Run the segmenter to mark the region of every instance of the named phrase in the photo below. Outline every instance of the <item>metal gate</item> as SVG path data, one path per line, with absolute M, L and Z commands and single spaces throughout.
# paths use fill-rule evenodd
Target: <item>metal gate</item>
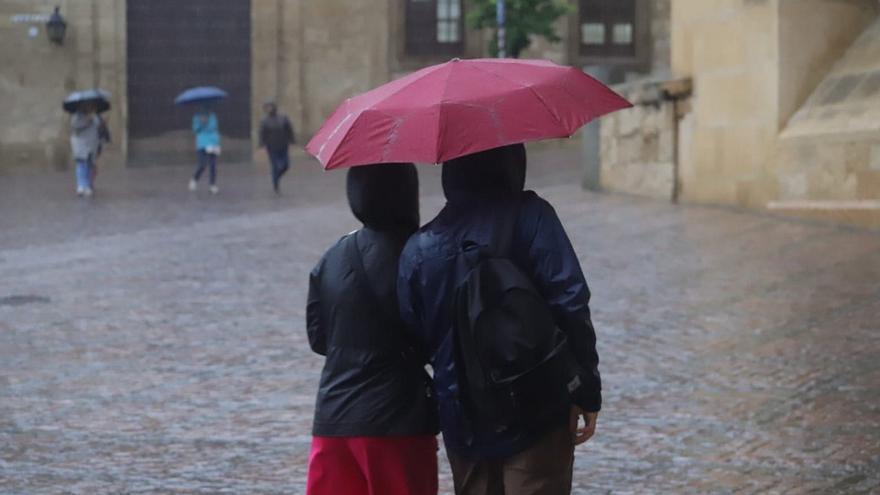
M 128 99 L 129 163 L 135 165 L 176 164 L 194 161 L 194 141 L 191 131 L 192 107 L 176 107 L 172 101 L 178 93 L 188 87 L 204 85 L 218 86 L 229 92 L 229 98 L 212 106 L 218 117 L 222 140 L 223 162 L 248 160 L 250 156 L 251 104 L 251 45 L 250 0 L 150 0 L 127 2 L 127 81 Z

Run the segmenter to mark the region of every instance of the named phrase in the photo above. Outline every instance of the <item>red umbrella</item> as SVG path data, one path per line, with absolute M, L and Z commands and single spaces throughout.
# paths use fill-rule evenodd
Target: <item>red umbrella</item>
M 484 59 L 456 60 L 431 66 L 344 101 L 324 124 L 305 148 L 328 169 L 378 163 L 408 162 L 437 163 L 461 156 L 505 145 L 570 136 L 585 123 L 613 111 L 632 106 L 629 102 L 580 70 L 540 60 Z

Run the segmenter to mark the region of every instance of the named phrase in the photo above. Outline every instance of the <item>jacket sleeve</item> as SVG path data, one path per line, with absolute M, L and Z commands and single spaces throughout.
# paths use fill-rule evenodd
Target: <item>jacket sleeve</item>
M 307 333 L 311 349 L 316 353 L 322 355 L 326 355 L 327 351 L 327 338 L 325 330 L 322 324 L 322 312 L 320 294 L 320 275 L 324 261 L 323 258 L 309 275 L 309 287 L 306 312 Z
M 539 198 L 539 213 L 535 222 L 534 236 L 531 240 L 527 255 L 532 279 L 549 304 L 559 327 L 566 333 L 577 361 L 583 369 L 581 386 L 573 392 L 573 402 L 587 411 L 593 412 L 601 410 L 601 380 L 598 368 L 599 359 L 596 349 L 596 337 L 589 308 L 590 292 L 575 251 L 555 211 L 550 204 Z
M 202 131 L 203 129 L 203 125 L 200 118 L 200 114 L 199 116 L 198 114 L 193 116 L 192 123 L 192 130 L 194 133 L 198 133 Z

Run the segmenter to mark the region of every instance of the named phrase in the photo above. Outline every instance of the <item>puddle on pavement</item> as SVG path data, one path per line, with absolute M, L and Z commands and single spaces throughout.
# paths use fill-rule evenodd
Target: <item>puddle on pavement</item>
M 45 304 L 51 302 L 51 299 L 45 296 L 35 295 L 12 295 L 0 298 L 0 306 L 22 306 L 32 304 Z

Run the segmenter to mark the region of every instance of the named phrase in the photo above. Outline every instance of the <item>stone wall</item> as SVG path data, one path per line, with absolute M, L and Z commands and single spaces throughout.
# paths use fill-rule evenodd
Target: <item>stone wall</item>
M 675 0 L 672 5 L 672 68 L 675 75 L 692 77 L 694 82 L 691 144 L 681 150 L 680 172 L 683 198 L 695 202 L 729 204 L 763 209 L 780 195 L 778 174 L 771 173 L 778 161 L 780 131 L 787 120 L 804 101 L 854 39 L 877 14 L 877 2 L 870 0 Z M 822 125 L 828 129 L 832 124 L 826 121 Z
M 70 91 L 98 86 L 113 94 L 113 106 L 106 116 L 114 141 L 102 159 L 102 165 L 118 165 L 126 145 L 125 126 L 125 63 L 124 0 L 4 0 L 0 5 L 0 99 L 4 104 L 4 110 L 0 116 L 0 171 L 23 170 L 42 171 L 69 167 L 67 114 L 61 110 L 61 102 Z M 68 24 L 66 37 L 62 46 L 51 44 L 46 35 L 44 21 L 20 22 L 20 15 L 49 15 L 57 4 Z M 35 38 L 28 35 L 31 28 L 37 29 Z
M 126 75 L 126 0 L 6 0 L 0 3 L 0 98 L 8 105 L 0 120 L 0 170 L 45 170 L 69 167 L 67 117 L 60 109 L 60 102 L 71 90 L 99 86 L 113 93 L 113 109 L 106 115 L 115 141 L 102 161 L 102 166 L 124 166 L 128 149 Z M 262 101 L 275 99 L 294 122 L 302 145 L 342 100 L 424 65 L 443 60 L 407 58 L 402 52 L 403 0 L 353 2 L 346 0 L 255 0 L 251 2 L 251 105 L 252 139 L 255 145 Z M 57 3 L 69 25 L 64 47 L 49 44 L 42 23 L 35 24 L 39 35 L 32 39 L 26 34 L 30 25 L 11 22 L 14 14 L 49 14 Z M 559 33 L 565 41 L 554 44 L 538 39 L 524 56 L 549 58 L 561 63 L 573 63 L 571 22 L 577 11 L 559 22 Z M 668 22 L 662 18 L 670 0 L 650 2 L 660 17 L 653 22 L 655 66 L 664 67 L 664 38 L 668 39 Z M 467 30 L 465 56 L 485 56 L 487 34 Z M 567 140 L 558 145 L 581 146 L 580 141 Z M 254 156 L 262 157 L 262 153 L 254 149 Z
M 671 66 L 673 77 L 692 79 L 693 96 L 680 104 L 677 121 L 670 102 L 651 96 L 662 83 L 636 83 L 619 87 L 637 106 L 602 119 L 601 186 L 606 189 L 655 197 L 774 210 L 868 226 L 880 226 L 880 20 L 876 20 L 880 7 L 875 0 L 673 0 L 671 4 Z M 655 43 L 655 59 L 661 59 L 662 40 Z M 663 5 L 657 3 L 654 10 L 662 13 Z M 668 143 L 676 144 L 670 153 Z
M 617 112 L 603 118 L 600 137 L 601 145 L 601 159 L 600 184 L 603 189 L 667 200 L 673 199 L 675 175 L 676 118 L 674 101 L 664 97 L 662 83 L 657 81 L 642 81 L 616 86 L 615 90 L 634 104 L 633 108 Z
M 302 140 L 311 135 L 342 100 L 388 80 L 390 76 L 389 55 L 389 7 L 387 2 L 382 2 L 379 7 L 373 2 L 351 2 L 344 0 L 324 0 L 317 2 L 302 0 L 269 0 L 253 2 L 252 21 L 252 52 L 253 68 L 252 81 L 254 122 L 260 122 L 260 103 L 268 99 L 277 99 L 282 109 L 290 115 L 297 129 L 298 137 Z
M 780 136 L 776 158 L 767 170 L 768 180 L 776 186 L 776 196 L 769 206 L 775 210 L 809 217 L 836 218 L 851 223 L 880 228 L 880 18 L 859 38 L 826 76 L 806 102 L 790 120 Z
M 106 114 L 115 141 L 102 160 L 102 166 L 120 166 L 125 163 L 127 143 L 126 44 L 126 0 L 4 0 L 0 5 L 0 99 L 8 105 L 0 118 L 0 171 L 64 169 L 69 166 L 67 117 L 60 109 L 61 100 L 72 90 L 98 86 L 113 93 L 113 109 Z M 251 23 L 252 71 L 251 75 L 253 138 L 255 144 L 262 101 L 276 98 L 295 123 L 300 141 L 307 139 L 343 98 L 385 82 L 391 78 L 390 2 L 351 2 L 344 0 L 256 0 L 252 2 Z M 20 14 L 50 14 L 57 3 L 69 25 L 64 46 L 53 46 L 46 37 L 43 21 L 22 24 L 13 22 L 13 16 Z M 27 34 L 30 27 L 38 29 L 38 36 L 31 38 Z
M 590 69 L 596 75 L 603 75 L 604 82 L 613 83 L 625 80 L 630 81 L 614 87 L 636 106 L 605 117 L 598 123 L 591 124 L 585 129 L 583 152 L 584 187 L 591 189 L 602 189 L 663 199 L 672 199 L 676 189 L 675 170 L 675 144 L 677 133 L 674 103 L 663 96 L 663 81 L 668 79 L 670 71 L 670 0 L 655 0 L 642 5 L 638 11 L 649 14 L 649 60 L 630 66 L 608 66 Z M 599 151 L 595 151 L 597 138 Z
M 651 67 L 651 72 L 654 77 L 666 76 L 670 73 L 671 63 L 671 0 L 656 0 L 651 3 L 651 40 L 652 44 Z
M 672 3 L 672 69 L 675 76 L 692 77 L 694 86 L 692 136 L 690 148 L 679 150 L 688 166 L 681 166 L 682 200 L 708 203 L 739 204 L 743 192 L 743 183 L 753 179 L 771 155 L 778 128 L 779 64 L 777 6 L 775 1 L 735 0 L 677 0 Z
M 878 3 L 873 0 L 780 0 L 779 9 L 780 76 L 779 83 L 779 124 L 780 130 L 812 93 L 848 48 L 878 14 Z

